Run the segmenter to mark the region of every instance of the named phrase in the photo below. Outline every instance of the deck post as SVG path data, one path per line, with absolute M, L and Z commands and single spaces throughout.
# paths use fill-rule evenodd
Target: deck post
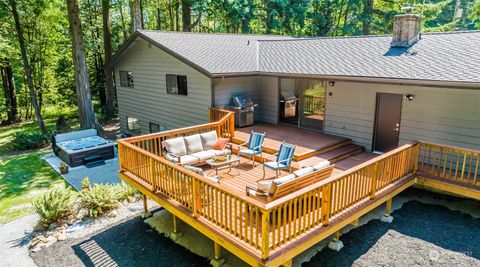
M 290 259 L 281 265 L 284 267 L 291 267 L 292 265 L 293 259 Z
M 142 199 L 143 203 L 144 211 L 141 215 L 142 218 L 147 218 L 151 216 L 152 215 L 149 211 L 148 209 L 147 196 L 144 194 L 142 194 Z
M 174 234 L 178 233 L 177 228 L 177 217 L 174 215 L 172 215 L 172 223 L 173 233 L 176 233 Z
M 234 127 L 235 123 L 234 116 L 233 114 L 230 114 L 230 119 L 229 117 L 230 123 L 229 121 L 230 133 L 230 138 L 233 139 L 235 131 L 235 125 Z
M 156 191 L 157 187 L 155 176 L 155 162 L 153 157 L 151 157 L 150 160 L 150 173 L 151 177 L 152 185 L 153 190 Z
M 214 242 L 214 257 L 217 261 L 218 260 L 221 258 L 221 246 L 216 242 Z
M 391 212 L 392 204 L 392 198 L 391 198 L 387 200 L 386 203 L 386 210 L 385 214 L 386 216 L 390 216 Z
M 321 208 L 322 224 L 325 226 L 329 224 L 330 211 L 331 205 L 331 191 L 332 185 L 333 184 L 329 183 L 322 187 L 322 204 Z
M 376 197 L 376 187 L 377 181 L 378 169 L 378 165 L 379 165 L 378 161 L 376 162 L 375 163 L 373 169 L 372 180 L 370 194 L 370 199 L 375 199 Z
M 269 240 L 269 236 L 270 216 L 270 211 L 267 211 L 263 210 L 262 213 L 262 222 L 261 227 L 262 233 L 261 238 L 262 236 L 262 259 L 266 261 L 269 257 L 269 251 L 270 247 Z
M 193 185 L 193 215 L 195 218 L 199 218 L 200 217 L 201 203 L 201 198 L 199 182 L 195 179 L 193 177 L 192 181 Z
M 340 251 L 344 246 L 343 242 L 340 239 L 340 234 L 341 234 L 340 230 L 339 230 L 335 232 L 334 235 L 333 239 L 329 242 L 328 247 L 329 248 L 336 251 Z

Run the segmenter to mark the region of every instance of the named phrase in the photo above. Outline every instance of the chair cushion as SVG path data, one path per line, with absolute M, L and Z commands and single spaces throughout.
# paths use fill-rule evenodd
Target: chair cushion
M 287 175 L 286 175 L 282 177 L 274 179 L 273 182 L 278 185 L 280 185 L 287 182 L 294 180 L 297 177 L 293 174 L 289 174 Z
M 330 165 L 330 162 L 328 160 L 324 160 L 326 161 L 323 161 L 312 166 L 314 168 L 312 169 L 318 170 L 322 169 Z
M 211 176 L 203 175 L 204 177 L 216 183 L 219 183 L 220 181 L 218 177 L 219 176 Z
M 200 134 L 201 139 L 203 146 L 203 150 L 207 150 L 211 149 L 213 145 L 217 140 L 218 139 L 217 132 L 215 131 L 211 131 L 209 132 L 208 132 Z
M 248 149 L 252 150 L 256 150 L 257 152 L 261 152 L 261 147 L 259 147 L 259 146 L 263 145 L 264 141 L 265 135 L 264 133 L 259 133 L 252 131 L 251 132 L 249 138 L 248 145 Z
M 293 158 L 295 149 L 295 146 L 289 144 L 283 143 L 282 143 L 279 150 L 277 157 L 277 162 L 281 162 L 285 164 L 290 165 L 291 159 Z
M 240 150 L 239 153 L 240 154 L 250 156 L 254 155 L 262 153 L 260 152 L 262 151 L 257 151 L 249 149 L 242 149 L 244 150 Z
M 307 167 L 303 168 L 299 170 L 293 172 L 294 175 L 298 177 L 311 173 L 315 170 L 314 169 L 313 167 Z
M 270 180 L 260 180 L 262 181 L 258 181 L 258 189 L 264 192 L 269 192 L 270 188 L 272 184 L 272 181 Z
M 275 162 L 268 162 L 264 163 L 264 164 L 266 168 L 267 167 L 274 170 L 284 168 L 288 167 L 287 166 L 287 165 Z
M 195 157 L 199 159 L 199 161 L 204 161 L 212 158 L 217 155 L 211 150 L 207 150 L 209 151 L 202 151 L 191 154 L 190 155 Z
M 182 137 L 179 137 L 175 138 L 169 139 L 162 141 L 162 145 L 166 150 L 169 154 L 170 153 L 180 156 L 185 155 L 187 154 L 187 150 L 185 144 L 184 138 Z
M 225 147 L 227 144 L 229 140 L 230 139 L 224 138 L 220 138 L 213 144 L 212 148 L 216 150 L 221 150 L 225 149 Z
M 184 138 L 187 151 L 188 154 L 190 154 L 198 152 L 203 151 L 203 147 L 201 139 L 199 134 L 194 134 L 196 135 L 185 136 Z

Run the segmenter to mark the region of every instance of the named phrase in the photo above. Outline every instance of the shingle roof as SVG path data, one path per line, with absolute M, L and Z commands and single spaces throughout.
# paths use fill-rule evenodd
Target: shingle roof
M 390 48 L 391 36 L 379 36 L 299 38 L 283 36 L 254 35 L 215 34 L 150 31 L 141 30 L 139 34 L 164 47 L 212 75 L 250 73 L 255 72 L 310 75 L 359 77 L 418 80 L 466 82 L 480 83 L 480 31 L 437 33 L 422 34 L 421 40 L 409 48 Z

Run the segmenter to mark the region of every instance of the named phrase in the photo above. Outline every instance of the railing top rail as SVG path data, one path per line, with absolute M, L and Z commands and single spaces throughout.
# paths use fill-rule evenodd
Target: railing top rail
M 419 142 L 415 141 L 413 142 L 402 146 L 397 148 L 377 157 L 349 169 L 318 182 L 303 188 L 290 194 L 275 200 L 266 204 L 266 209 L 269 210 L 274 208 L 290 200 L 298 197 L 311 191 L 335 181 L 369 166 L 396 154 L 408 148 L 412 147 Z
M 435 143 L 429 142 L 419 141 L 419 143 L 426 144 L 428 145 L 440 147 L 454 150 L 458 150 L 472 153 L 476 154 L 480 154 L 480 151 L 472 149 L 456 147 L 454 146 L 443 145 Z
M 219 111 L 226 113 L 221 119 L 215 122 L 211 122 L 203 124 L 186 127 L 178 129 L 174 129 L 166 131 L 155 133 L 148 134 L 120 139 L 130 143 L 137 141 L 149 140 L 152 139 L 157 138 L 174 135 L 182 134 L 196 131 L 207 128 L 213 128 L 219 124 L 223 123 L 228 120 L 229 116 L 234 114 L 234 112 L 227 110 L 215 108 L 211 109 Z

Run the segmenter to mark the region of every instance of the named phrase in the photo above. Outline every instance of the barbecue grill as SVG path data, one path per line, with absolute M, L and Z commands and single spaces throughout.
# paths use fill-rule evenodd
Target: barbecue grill
M 253 125 L 254 121 L 254 109 L 259 105 L 254 104 L 250 96 L 246 95 L 238 96 L 232 98 L 231 103 L 232 101 L 232 106 L 230 107 L 235 113 L 235 127 L 243 127 Z
M 297 116 L 297 106 L 299 98 L 297 98 L 297 97 L 293 91 L 287 90 L 289 91 L 282 91 L 281 94 L 280 106 L 281 114 L 280 113 L 281 117 L 282 120 L 296 118 Z

